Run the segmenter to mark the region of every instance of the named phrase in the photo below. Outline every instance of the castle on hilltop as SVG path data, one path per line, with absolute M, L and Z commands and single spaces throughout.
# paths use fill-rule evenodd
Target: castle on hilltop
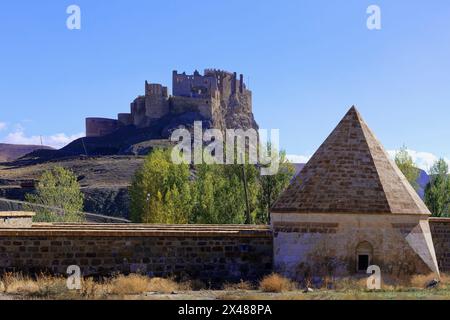
M 194 114 L 200 120 L 208 120 L 214 128 L 222 129 L 228 128 L 258 128 L 252 113 L 252 92 L 246 88 L 242 73 L 238 78 L 236 73 L 213 69 L 205 69 L 203 76 L 196 70 L 192 75 L 188 75 L 184 72 L 180 74 L 175 69 L 172 79 L 172 96 L 168 92 L 168 88 L 160 84 L 145 82 L 145 95 L 137 97 L 131 104 L 130 113 L 119 113 L 117 119 L 97 118 L 86 118 L 86 137 L 98 137 L 110 134 L 122 127 L 133 125 L 138 128 L 144 128 L 151 127 L 163 118 L 172 118 L 187 113 Z

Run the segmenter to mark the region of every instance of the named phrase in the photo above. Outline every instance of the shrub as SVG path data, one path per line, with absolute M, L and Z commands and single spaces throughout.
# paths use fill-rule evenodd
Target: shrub
M 111 279 L 110 284 L 110 293 L 120 295 L 135 294 L 140 294 L 149 291 L 149 278 L 145 276 L 134 274 L 132 274 L 127 276 L 121 275 L 116 276 L 115 278 Z
M 149 284 L 149 291 L 151 291 L 161 293 L 172 293 L 178 290 L 180 290 L 180 286 L 174 281 L 172 279 L 156 278 L 151 278 Z
M 296 289 L 296 284 L 290 280 L 278 274 L 273 273 L 273 274 L 267 276 L 262 279 L 259 285 L 260 290 L 264 292 L 275 292 L 280 293 L 278 292 L 292 291 Z

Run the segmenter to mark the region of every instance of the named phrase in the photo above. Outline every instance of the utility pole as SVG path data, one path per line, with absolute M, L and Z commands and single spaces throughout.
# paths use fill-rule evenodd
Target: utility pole
M 244 164 L 242 164 L 242 168 L 243 180 L 245 197 L 246 207 L 246 219 L 245 224 L 250 224 L 251 221 L 250 216 L 250 208 L 248 194 L 248 189 L 246 176 L 245 165 L 245 161 L 240 161 Z M 243 157 L 241 152 L 241 159 Z
M 84 142 L 84 138 L 82 137 L 81 139 L 82 143 L 86 156 L 88 156 L 87 150 Z

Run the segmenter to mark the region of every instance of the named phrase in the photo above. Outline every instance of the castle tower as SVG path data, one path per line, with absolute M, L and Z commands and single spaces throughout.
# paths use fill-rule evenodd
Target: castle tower
M 301 278 L 308 268 L 317 272 L 316 266 L 325 261 L 332 264 L 333 275 L 347 275 L 359 272 L 365 273 L 368 265 L 379 265 L 382 274 L 408 275 L 417 273 L 426 274 L 432 272 L 439 276 L 439 271 L 428 222 L 430 212 L 363 120 L 356 108 L 352 107 L 291 184 L 275 203 L 271 211 L 272 226 L 274 233 L 275 266 L 278 271 L 295 278 Z
M 145 115 L 150 121 L 155 119 L 159 119 L 169 113 L 168 92 L 167 87 L 165 87 L 160 84 L 153 84 L 146 81 L 145 86 Z

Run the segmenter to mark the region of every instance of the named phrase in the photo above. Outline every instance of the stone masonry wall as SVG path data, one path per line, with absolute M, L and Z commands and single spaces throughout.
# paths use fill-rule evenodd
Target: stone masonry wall
M 212 228 L 208 227 L 176 227 L 172 226 L 162 227 L 127 226 L 99 227 L 81 227 L 73 226 L 39 226 L 24 230 L 0 230 L 0 271 L 19 271 L 31 274 L 43 271 L 58 274 L 65 274 L 69 265 L 79 265 L 84 275 L 110 275 L 116 273 L 143 273 L 153 276 L 172 276 L 191 279 L 199 279 L 213 283 L 226 281 L 257 280 L 272 270 L 272 237 L 268 228 L 255 227 L 254 229 L 233 227 Z
M 114 273 L 130 273 L 139 272 L 154 276 L 176 276 L 183 278 L 199 279 L 215 283 L 227 281 L 256 280 L 273 271 L 273 248 L 272 233 L 267 226 L 155 226 L 106 224 L 67 225 L 57 224 L 53 225 L 35 224 L 32 228 L 10 229 L 0 229 L 0 273 L 4 271 L 20 271 L 26 273 L 33 273 L 47 271 L 58 274 L 65 274 L 68 266 L 74 264 L 80 266 L 84 275 L 110 275 Z M 429 222 L 438 261 L 441 272 L 450 272 L 450 219 L 431 218 Z M 334 225 L 330 224 L 326 226 L 333 229 Z
M 430 218 L 429 222 L 433 241 L 439 268 L 441 272 L 450 272 L 450 218 Z

